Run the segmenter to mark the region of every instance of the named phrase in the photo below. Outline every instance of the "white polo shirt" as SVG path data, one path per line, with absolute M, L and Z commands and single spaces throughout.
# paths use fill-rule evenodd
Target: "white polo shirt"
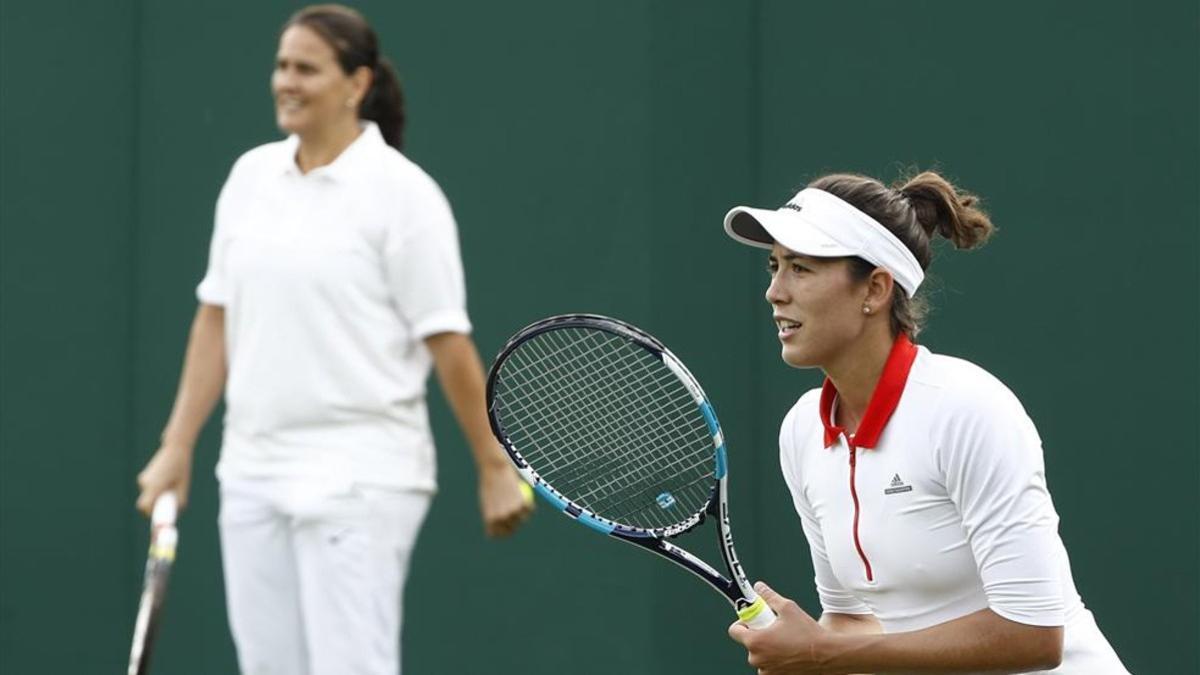
M 302 175 L 295 163 L 297 137 L 251 149 L 236 162 L 218 198 L 208 269 L 196 292 L 202 303 L 224 306 L 228 371 L 224 441 L 217 475 L 224 477 L 317 477 L 422 490 L 435 488 L 435 458 L 423 396 L 433 360 L 421 340 L 438 332 L 470 332 L 455 221 L 446 198 L 432 178 L 385 142 L 375 124 L 367 122 L 361 135 L 332 163 Z
M 934 354 L 899 336 L 857 432 L 851 437 L 833 423 L 838 394 L 830 382 L 802 396 L 783 421 L 780 436 L 781 466 L 810 547 L 820 601 L 825 612 L 875 615 L 887 632 L 919 630 L 987 608 L 1012 621 L 1035 626 L 1065 626 L 1064 661 L 1053 673 L 1126 673 L 1075 589 L 1066 552 L 1057 532 L 1058 517 L 1047 489 L 1040 436 L 1012 391 L 991 375 L 967 361 Z

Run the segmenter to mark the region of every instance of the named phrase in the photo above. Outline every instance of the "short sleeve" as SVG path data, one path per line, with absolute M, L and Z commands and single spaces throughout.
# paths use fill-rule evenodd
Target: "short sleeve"
M 834 573 L 827 554 L 821 525 L 804 494 L 802 476 L 797 472 L 796 450 L 799 446 L 795 424 L 797 409 L 802 406 L 797 405 L 786 416 L 781 426 L 779 440 L 781 469 L 792 496 L 795 509 L 801 520 L 801 525 L 807 541 L 814 571 L 814 580 L 823 612 L 845 614 L 872 614 L 871 609 L 864 603 L 841 585 Z
M 225 265 L 225 252 L 229 230 L 228 222 L 233 204 L 239 191 L 236 184 L 243 172 L 238 170 L 243 160 L 239 160 L 231 170 L 219 194 L 215 208 L 213 232 L 210 243 L 207 268 L 204 276 L 196 289 L 196 294 L 199 301 L 205 304 L 224 306 L 228 300 L 228 284 Z
M 457 227 L 448 201 L 433 180 L 423 175 L 408 186 L 399 220 L 389 235 L 385 249 L 387 280 L 396 307 L 416 338 L 421 339 L 442 332 L 470 333 L 471 326 L 466 310 L 465 284 L 457 236 Z
M 960 511 L 966 535 L 974 556 L 990 608 L 999 615 L 1024 625 L 1059 626 L 1065 623 L 1062 549 L 1057 535 L 1058 518 L 1047 489 L 1041 443 L 1035 427 L 1013 394 L 997 383 L 997 391 L 971 393 L 971 400 L 951 416 L 947 445 L 939 449 L 948 494 Z

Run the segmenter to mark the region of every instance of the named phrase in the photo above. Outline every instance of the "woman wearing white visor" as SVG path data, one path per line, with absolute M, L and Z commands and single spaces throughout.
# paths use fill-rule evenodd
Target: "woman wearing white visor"
M 1058 518 L 1046 484 L 1041 442 L 1033 423 L 1009 388 L 979 367 L 914 345 L 925 309 L 917 293 L 931 258 L 931 239 L 938 234 L 963 250 L 984 244 L 994 227 L 971 195 L 960 193 L 941 176 L 927 171 L 892 189 L 863 175 L 831 175 L 816 180 L 777 211 L 736 207 L 725 217 L 725 230 L 737 241 L 770 250 L 768 300 L 772 307 L 785 362 L 794 367 L 823 369 L 825 385 L 802 396 L 783 421 L 780 436 L 780 463 L 809 544 L 822 611 L 819 621 L 760 583 L 759 590 L 781 619 L 761 632 L 734 623 L 729 634 L 748 649 L 748 662 L 762 673 L 964 672 L 1044 672 L 1101 675 L 1126 672 L 1075 589 L 1066 552 L 1057 531 Z

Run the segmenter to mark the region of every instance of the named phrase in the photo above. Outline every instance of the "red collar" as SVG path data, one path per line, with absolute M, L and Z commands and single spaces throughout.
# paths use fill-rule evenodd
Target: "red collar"
M 858 427 L 852 444 L 856 447 L 874 448 L 885 426 L 898 405 L 918 350 L 905 334 L 901 333 L 895 340 L 879 380 L 873 392 L 865 414 Z M 838 437 L 846 431 L 843 427 L 835 426 L 832 419 L 832 408 L 838 391 L 827 377 L 823 385 L 819 407 L 820 417 L 825 429 L 824 439 L 826 448 L 832 446 Z

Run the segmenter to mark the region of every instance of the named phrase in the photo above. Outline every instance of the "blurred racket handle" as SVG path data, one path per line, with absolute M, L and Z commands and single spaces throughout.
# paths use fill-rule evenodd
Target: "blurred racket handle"
M 177 494 L 173 491 L 165 491 L 158 496 L 153 507 L 151 518 L 151 522 L 152 528 L 156 528 L 162 525 L 173 525 L 176 521 L 178 506 Z
M 177 496 L 172 490 L 158 495 L 151 516 L 151 532 L 142 593 L 135 623 L 127 675 L 145 675 L 149 672 L 150 658 L 155 644 L 170 572 L 175 557 L 178 535 L 175 525 L 178 508 Z

